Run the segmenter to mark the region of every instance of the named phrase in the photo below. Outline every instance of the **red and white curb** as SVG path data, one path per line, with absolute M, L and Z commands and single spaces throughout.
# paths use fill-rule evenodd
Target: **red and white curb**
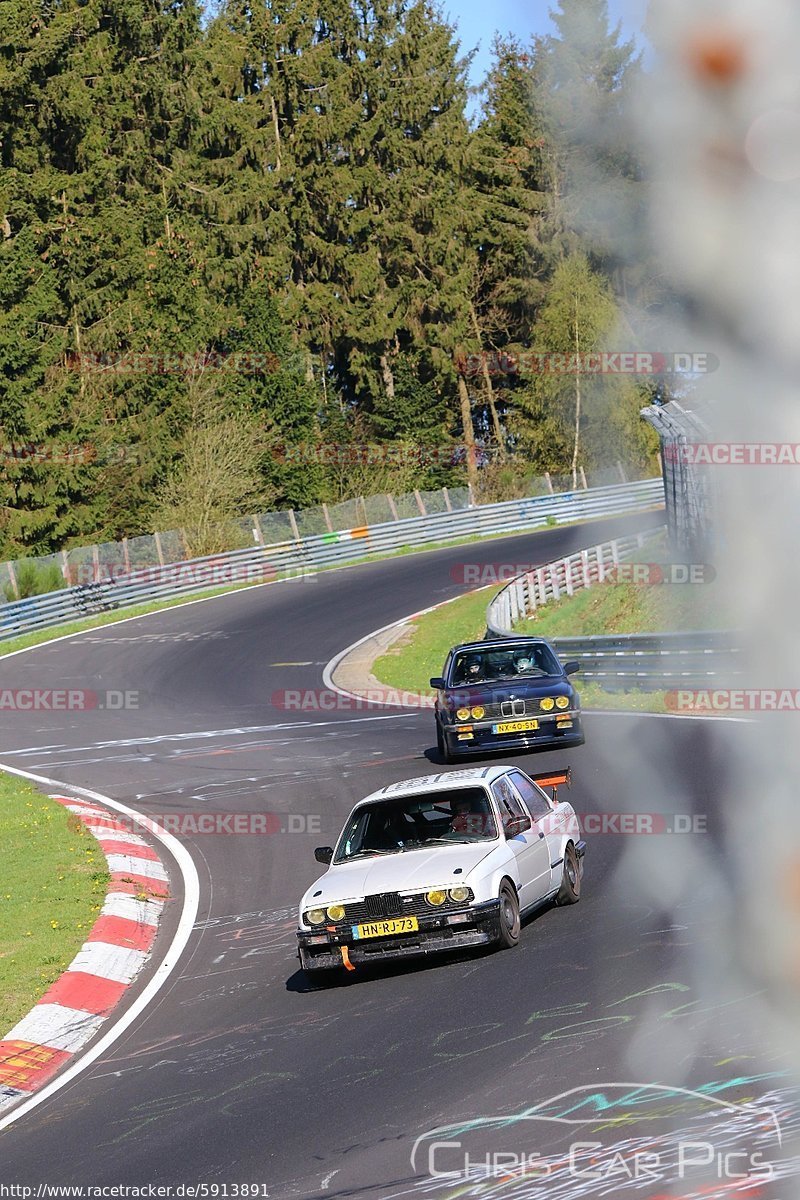
M 94 803 L 54 794 L 50 798 L 66 807 L 97 840 L 106 857 L 110 879 L 105 902 L 83 946 L 70 965 L 27 1015 L 0 1041 L 0 1112 L 36 1092 L 78 1051 L 93 1038 L 149 958 L 169 889 L 168 874 L 157 852 L 144 839 L 129 832 L 129 827 L 113 818 L 108 810 Z

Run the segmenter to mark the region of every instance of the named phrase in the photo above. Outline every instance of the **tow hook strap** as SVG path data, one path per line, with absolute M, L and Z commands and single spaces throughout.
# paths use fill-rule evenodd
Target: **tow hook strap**
M 345 944 L 340 947 L 343 964 L 348 971 L 353 971 L 356 969 L 354 964 L 350 960 L 348 948 Z

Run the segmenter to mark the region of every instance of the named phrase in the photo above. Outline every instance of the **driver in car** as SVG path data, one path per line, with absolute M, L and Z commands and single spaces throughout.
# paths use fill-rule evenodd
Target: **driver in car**
M 468 797 L 461 797 L 455 796 L 451 802 L 451 812 L 449 832 L 455 834 L 480 835 L 485 832 L 489 811 L 486 801 L 472 800 Z
M 389 811 L 383 814 L 374 814 L 371 821 L 367 848 L 375 850 L 389 850 L 401 847 L 411 836 L 408 823 L 401 813 L 394 811 Z
M 467 662 L 466 673 L 466 682 L 470 683 L 483 681 L 484 676 L 483 661 L 480 655 L 470 656 Z

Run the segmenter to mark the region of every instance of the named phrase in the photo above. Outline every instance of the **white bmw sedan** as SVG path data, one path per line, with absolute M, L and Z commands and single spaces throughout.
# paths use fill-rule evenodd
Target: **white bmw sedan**
M 319 847 L 314 854 L 329 870 L 307 890 L 300 903 L 298 937 L 300 963 L 307 972 L 342 967 L 352 971 L 360 964 L 487 944 L 509 949 L 519 942 L 521 917 L 550 902 L 569 905 L 579 900 L 585 848 L 573 806 L 558 797 L 559 785 L 570 784 L 569 770 L 531 777 L 514 766 L 496 765 L 453 771 L 394 783 L 366 797 L 351 812 L 335 847 Z M 543 788 L 552 788 L 552 800 Z

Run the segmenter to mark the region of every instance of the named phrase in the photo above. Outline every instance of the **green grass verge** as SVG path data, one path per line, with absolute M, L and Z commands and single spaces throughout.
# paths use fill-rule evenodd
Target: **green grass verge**
M 574 596 L 550 603 L 538 610 L 536 617 L 519 623 L 516 627 L 518 631 L 552 638 L 561 637 L 718 629 L 727 627 L 725 597 L 718 594 L 714 584 L 700 586 L 684 585 L 641 586 L 625 584 L 601 584 L 576 592 Z
M 467 594 L 418 618 L 412 626 L 413 633 L 399 641 L 374 663 L 372 672 L 381 682 L 399 690 L 425 693 L 430 692 L 429 678 L 441 672 L 447 652 L 454 644 L 484 637 L 486 629 L 486 610 L 495 590 L 485 588 Z
M 105 858 L 97 842 L 65 808 L 15 777 L 0 773 L 0 992 L 0 1038 L 31 1008 L 67 967 L 85 939 L 104 901 L 108 878 Z
M 599 584 L 541 608 L 535 617 L 518 623 L 515 629 L 527 633 L 539 633 L 548 637 L 583 636 L 729 628 L 732 618 L 725 590 L 719 583 L 713 581 L 706 584 L 664 584 L 644 586 L 631 583 Z M 668 565 L 673 557 L 667 543 L 666 534 L 662 534 L 637 551 L 627 562 Z

